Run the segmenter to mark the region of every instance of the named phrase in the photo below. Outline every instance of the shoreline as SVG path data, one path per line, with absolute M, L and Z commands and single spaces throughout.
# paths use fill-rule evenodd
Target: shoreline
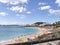
M 3 45 L 8 44 L 19 43 L 23 42 L 27 42 L 28 41 L 27 38 L 34 39 L 37 37 L 42 35 L 46 33 L 47 31 L 47 29 L 38 27 L 34 27 L 34 28 L 38 28 L 39 32 L 29 35 L 21 36 L 23 37 L 18 37 L 16 38 L 3 41 L 0 41 L 0 45 L 5 44 Z

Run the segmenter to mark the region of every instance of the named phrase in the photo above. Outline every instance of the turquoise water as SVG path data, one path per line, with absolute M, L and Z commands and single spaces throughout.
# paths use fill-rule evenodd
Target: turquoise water
M 0 26 L 0 41 L 6 40 L 19 37 L 26 35 L 28 35 L 38 32 L 38 29 L 36 28 L 31 28 L 18 26 Z

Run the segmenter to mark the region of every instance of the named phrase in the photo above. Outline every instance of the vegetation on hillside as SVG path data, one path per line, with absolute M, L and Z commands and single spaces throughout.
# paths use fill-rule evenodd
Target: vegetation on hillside
M 52 25 L 56 27 L 60 27 L 60 21 L 53 23 Z

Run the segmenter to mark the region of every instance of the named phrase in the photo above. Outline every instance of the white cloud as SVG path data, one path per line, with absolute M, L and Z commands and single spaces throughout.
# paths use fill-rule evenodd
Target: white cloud
M 8 3 L 10 1 L 8 0 L 0 0 L 1 3 Z
M 1 3 L 5 3 L 15 5 L 21 3 L 28 3 L 28 0 L 0 0 Z
M 22 12 L 26 11 L 27 9 L 24 7 L 14 6 L 10 8 L 10 10 L 15 11 L 17 11 L 21 13 Z
M 9 15 L 5 12 L 0 12 L 0 16 L 4 16 Z
M 39 2 L 38 5 L 45 5 L 47 3 Z
M 49 9 L 49 13 L 51 14 L 60 15 L 60 10 Z
M 23 3 L 28 3 L 28 0 L 19 0 Z
M 59 7 L 60 5 L 60 0 L 56 0 L 55 4 L 56 3 L 57 3 Z
M 31 12 L 29 11 L 25 12 L 28 14 L 31 14 Z
M 20 17 L 22 19 L 27 17 L 25 15 L 17 14 L 16 16 Z
M 9 2 L 11 3 L 9 4 L 16 5 L 20 3 L 17 1 L 13 2 Z
M 38 8 L 41 10 L 46 10 L 51 8 L 49 5 L 47 6 L 42 6 Z

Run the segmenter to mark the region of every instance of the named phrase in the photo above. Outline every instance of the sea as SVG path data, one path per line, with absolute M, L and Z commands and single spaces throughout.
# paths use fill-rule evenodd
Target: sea
M 22 36 L 34 34 L 38 32 L 39 32 L 38 28 L 27 27 L 17 26 L 0 26 L 0 41 L 3 41 L 15 38 L 20 37 L 24 37 Z

